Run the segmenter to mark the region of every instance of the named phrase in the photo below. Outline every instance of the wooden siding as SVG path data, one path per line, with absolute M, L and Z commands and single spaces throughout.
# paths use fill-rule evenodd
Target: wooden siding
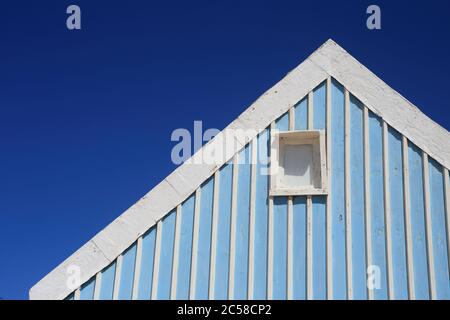
M 69 295 L 67 299 L 318 299 L 450 299 L 449 260 L 449 171 L 370 111 L 338 82 L 332 79 L 322 83 L 272 124 L 279 130 L 321 129 L 326 131 L 330 190 L 327 196 L 268 197 L 269 178 L 261 172 L 268 167 L 270 126 L 236 155 L 174 211 L 170 212 L 111 264 Z M 367 288 L 367 268 L 374 264 L 379 271 L 380 288 Z M 249 159 L 257 157 L 255 165 L 249 164 Z

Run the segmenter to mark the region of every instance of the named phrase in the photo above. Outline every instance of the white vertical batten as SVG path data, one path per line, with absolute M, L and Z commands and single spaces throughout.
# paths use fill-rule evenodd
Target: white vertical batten
M 212 220 L 211 243 L 210 270 L 209 287 L 209 299 L 215 299 L 215 294 L 214 290 L 215 288 L 216 266 L 217 239 L 218 219 L 218 214 L 219 192 L 219 170 L 216 170 L 214 174 L 214 180 L 213 203 Z
M 140 236 L 137 240 L 136 249 L 136 253 L 135 266 L 133 284 L 132 295 L 132 299 L 135 300 L 138 298 L 139 284 L 140 272 L 141 268 L 142 252 L 142 236 Z
M 287 221 L 288 225 L 287 244 L 287 293 L 286 295 L 288 300 L 291 300 L 293 297 L 293 259 L 294 255 L 293 246 L 293 234 L 294 230 L 293 229 L 294 225 L 293 220 L 293 197 L 289 195 L 287 203 L 287 213 L 288 217 Z M 295 116 L 294 109 L 292 106 L 289 110 L 289 131 L 293 131 L 295 127 Z
M 141 265 L 142 255 L 142 236 L 140 236 L 137 240 L 136 248 L 136 252 L 135 265 L 133 282 L 132 293 L 132 300 L 136 300 L 138 296 L 139 282 Z
M 295 116 L 294 107 L 291 107 L 288 112 L 289 114 L 289 131 L 293 131 L 295 128 Z
M 345 126 L 345 146 L 344 144 L 345 152 L 345 204 L 346 226 L 346 241 L 345 245 L 346 249 L 346 262 L 347 268 L 346 272 L 347 286 L 347 299 L 353 299 L 352 258 L 352 222 L 351 211 L 350 176 L 350 96 L 349 91 L 345 88 Z
M 386 233 L 386 248 L 387 270 L 388 299 L 394 299 L 394 277 L 393 270 L 392 247 L 392 234 L 391 211 L 391 204 L 389 183 L 390 179 L 389 170 L 389 164 L 388 141 L 388 128 L 387 124 L 383 119 L 383 137 L 382 141 L 383 145 L 383 173 L 384 181 L 383 181 L 385 217 Z
M 229 274 L 228 299 L 234 299 L 235 265 L 235 261 L 236 233 L 237 207 L 237 198 L 238 176 L 238 159 L 239 153 L 236 153 L 233 158 L 232 184 L 232 192 L 231 215 L 230 238 L 230 251 Z
M 80 288 L 79 288 L 75 290 L 74 293 L 74 300 L 80 300 Z
M 176 299 L 178 274 L 179 257 L 180 237 L 181 232 L 182 212 L 182 207 L 179 203 L 176 210 L 176 219 L 175 232 L 174 245 L 173 260 L 172 273 L 171 282 L 170 299 Z
M 372 265 L 372 249 L 371 226 L 371 204 L 370 181 L 370 152 L 369 129 L 369 112 L 368 108 L 364 105 L 364 174 L 365 206 L 366 238 L 366 254 L 367 268 Z M 366 283 L 368 293 L 368 298 L 373 301 L 373 290 L 370 290 Z M 367 283 L 367 269 L 366 271 L 366 281 Z
M 197 266 L 198 244 L 199 225 L 200 213 L 201 191 L 202 189 L 198 188 L 195 193 L 194 215 L 193 238 L 192 252 L 191 261 L 190 288 L 189 295 L 189 299 L 195 299 L 196 281 Z
M 428 156 L 423 150 L 422 155 L 423 181 L 424 198 L 426 230 L 427 253 L 428 255 L 428 272 L 429 284 L 430 296 L 432 300 L 436 299 L 436 283 L 434 263 L 434 258 L 432 236 L 431 213 L 430 202 L 429 179 L 429 171 Z
M 267 300 L 271 300 L 273 296 L 273 272 L 274 254 L 273 250 L 274 250 L 273 246 L 274 242 L 273 226 L 273 197 L 269 195 L 268 214 L 268 250 L 267 273 Z M 275 129 L 275 122 L 271 122 L 270 128 L 271 134 Z M 270 154 L 270 158 L 274 155 Z M 273 178 L 271 174 L 270 179 Z
M 449 170 L 442 166 L 443 170 L 444 186 L 444 192 L 445 206 L 446 216 L 447 246 L 448 254 L 447 252 L 448 264 L 450 267 L 450 193 Z
M 415 300 L 414 275 L 413 252 L 412 231 L 411 217 L 410 206 L 410 197 L 409 176 L 408 139 L 404 136 L 402 136 L 402 149 L 403 171 L 403 177 L 404 199 L 405 223 L 406 240 L 407 262 L 408 295 L 411 300 Z
M 308 109 L 307 116 L 308 114 L 307 124 L 308 130 L 312 130 L 313 128 L 313 91 L 310 91 L 308 94 L 308 102 L 307 107 L 308 105 Z
M 312 299 L 313 295 L 313 259 L 312 253 L 313 247 L 313 236 L 312 213 L 312 199 L 311 195 L 307 195 L 307 299 Z M 308 94 L 308 120 L 307 124 L 308 130 L 313 130 L 313 91 L 311 90 Z
M 121 279 L 121 273 L 122 267 L 123 255 L 121 254 L 117 257 L 116 261 L 116 265 L 114 282 L 113 293 L 113 300 L 118 300 L 119 294 L 120 285 Z
M 162 235 L 162 231 L 163 227 L 162 224 L 162 220 L 159 220 L 157 224 L 156 244 L 155 245 L 154 265 L 153 272 L 152 286 L 151 299 L 154 300 L 157 298 L 158 282 L 159 277 L 160 259 L 161 249 Z
M 313 237 L 312 220 L 312 200 L 311 196 L 308 196 L 307 199 L 306 211 L 307 221 L 307 274 L 307 300 L 313 300 L 313 257 L 312 255 L 313 251 L 313 245 L 312 241 Z
M 102 273 L 100 270 L 96 275 L 94 291 L 93 299 L 95 300 L 99 300 L 101 288 L 102 274 Z
M 255 231 L 255 218 L 256 184 L 257 156 L 257 137 L 254 137 L 251 143 L 251 169 L 250 194 L 250 206 L 249 245 L 249 261 L 248 284 L 248 298 L 249 300 L 253 299 L 254 295 L 254 253 Z
M 331 77 L 327 77 L 326 94 L 326 122 L 327 154 L 327 166 L 328 188 L 329 191 L 326 198 L 327 203 L 326 214 L 327 215 L 326 222 L 326 250 L 327 272 L 327 298 L 332 300 L 332 249 L 331 226 L 331 182 L 331 170 L 332 166 L 331 159 L 331 104 Z

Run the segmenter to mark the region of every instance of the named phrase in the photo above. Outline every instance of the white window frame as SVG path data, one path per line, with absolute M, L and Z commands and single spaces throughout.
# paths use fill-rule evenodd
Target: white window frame
M 327 194 L 327 169 L 325 143 L 325 134 L 323 130 L 282 131 L 274 130 L 271 133 L 271 151 L 270 174 L 270 196 L 277 196 L 302 195 L 314 195 Z M 286 145 L 307 145 L 312 145 L 313 150 L 312 173 L 312 185 L 285 186 L 281 183 L 284 176 L 284 168 L 280 163 L 280 159 L 283 159 L 283 155 Z

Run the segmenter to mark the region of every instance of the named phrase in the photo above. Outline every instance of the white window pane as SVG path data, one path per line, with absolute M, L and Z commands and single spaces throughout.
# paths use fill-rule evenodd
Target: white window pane
M 313 155 L 313 146 L 309 144 L 303 145 L 284 145 L 284 158 L 282 162 L 284 169 L 284 175 L 282 178 L 282 184 L 288 187 L 303 186 L 307 186 L 312 185 L 312 177 Z

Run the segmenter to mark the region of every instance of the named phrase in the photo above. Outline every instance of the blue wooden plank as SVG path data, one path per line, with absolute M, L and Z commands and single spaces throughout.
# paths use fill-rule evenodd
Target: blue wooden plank
M 350 156 L 350 200 L 352 228 L 351 233 L 352 245 L 351 250 L 352 254 L 351 258 L 352 264 L 352 275 L 351 273 L 353 287 L 352 290 L 354 299 L 362 300 L 367 298 L 366 273 L 366 261 L 365 216 L 364 193 L 364 157 L 363 124 L 363 110 L 362 105 L 353 95 L 350 98 Z
M 390 203 L 391 227 L 392 261 L 393 283 L 390 284 L 393 287 L 394 299 L 408 299 L 407 259 L 406 254 L 406 243 L 405 224 L 403 184 L 402 146 L 402 137 L 394 128 L 388 128 L 388 148 L 389 170 L 389 183 Z
M 152 227 L 150 230 L 145 233 L 142 240 L 140 276 L 139 275 L 138 300 L 146 300 L 150 299 L 152 286 L 153 277 L 154 257 L 156 237 L 156 227 Z
M 432 246 L 434 261 L 434 265 L 436 288 L 436 299 L 450 299 L 450 285 L 448 259 L 446 228 L 445 206 L 444 183 L 444 177 L 442 173 L 442 166 L 433 159 L 429 158 L 429 183 L 430 201 L 431 219 L 432 241 Z
M 320 196 L 314 196 L 312 199 L 312 244 L 313 284 L 313 297 L 316 299 L 326 299 L 326 207 L 326 197 Z M 322 130 L 326 129 L 326 82 L 325 81 L 313 90 L 313 129 L 317 129 Z M 343 94 L 342 87 L 335 81 L 332 87 L 332 100 L 334 103 L 332 106 L 332 132 L 336 131 L 342 119 L 343 122 Z M 337 146 L 336 141 L 340 141 L 341 136 L 337 134 L 332 144 L 335 148 Z M 339 284 L 335 291 L 336 298 L 339 298 Z M 336 154 L 341 151 L 336 148 L 332 149 Z M 298 217 L 302 221 L 302 216 Z M 335 267 L 339 266 L 336 263 Z
M 99 299 L 102 300 L 112 300 L 113 296 L 113 293 L 115 278 L 116 263 L 115 261 L 112 263 L 107 267 L 103 270 L 100 272 L 102 272 L 101 279 L 102 277 Z
M 322 300 L 327 298 L 327 279 L 326 256 L 326 196 L 312 196 L 312 260 L 313 270 L 312 274 L 313 294 L 313 299 L 317 299 Z
M 423 185 L 422 152 L 420 149 L 411 143 L 410 142 L 408 147 L 409 163 L 409 175 L 410 197 L 410 206 L 412 242 L 412 250 L 414 274 L 415 295 L 416 299 L 429 299 L 428 271 L 426 242 L 425 223 L 424 198 Z
M 345 223 L 346 219 L 345 208 L 345 193 L 342 191 L 345 190 L 345 163 L 344 100 L 344 89 L 341 84 L 333 80 L 331 91 L 331 99 L 332 103 L 331 108 L 331 161 L 332 165 L 331 180 L 331 235 L 332 239 L 331 256 L 332 261 L 331 266 L 333 275 L 332 278 L 332 294 L 335 299 L 346 299 L 346 244 Z
M 273 299 L 286 299 L 287 289 L 287 216 L 287 197 L 278 196 L 273 199 L 273 252 Z
M 131 299 L 132 294 L 134 274 L 135 267 L 136 247 L 135 243 L 127 249 L 123 254 L 122 266 L 118 298 L 120 300 L 127 300 Z
M 214 183 L 214 179 L 210 178 L 201 188 L 201 194 L 199 228 L 198 242 L 197 261 L 195 299 L 208 299 L 209 289 L 209 275 L 210 257 L 211 235 L 212 206 Z
M 306 204 L 306 196 L 300 196 L 298 197 L 294 197 L 293 202 L 293 258 L 293 276 L 292 278 L 293 284 L 292 299 L 298 299 L 305 300 L 307 292 L 307 261 L 306 263 L 307 255 L 307 227 Z
M 250 202 L 250 183 L 251 167 L 249 162 L 251 151 L 251 146 L 247 145 L 239 154 L 239 159 L 245 159 L 244 161 L 240 161 L 238 172 L 237 199 L 236 220 L 235 264 L 235 268 L 234 299 L 247 299 L 248 260 L 249 251 L 249 224 Z
M 95 284 L 95 277 L 91 278 L 91 279 L 81 286 L 80 291 L 80 300 L 93 300 Z
M 161 246 L 159 266 L 158 280 L 157 297 L 159 299 L 166 299 L 166 300 L 170 298 L 171 283 L 172 267 L 173 258 L 174 242 L 175 226 L 176 218 L 176 211 L 171 211 L 162 221 L 162 229 Z
M 258 150 L 257 154 L 258 160 L 256 166 L 257 170 L 256 175 L 255 210 L 255 225 L 254 260 L 254 299 L 267 299 L 267 255 L 268 235 L 267 231 L 268 223 L 268 188 L 269 180 L 268 171 L 269 167 L 268 164 L 270 148 L 269 130 L 265 129 L 258 137 Z
M 193 194 L 181 205 L 181 219 L 180 238 L 178 262 L 177 288 L 176 295 L 176 299 L 188 299 L 189 297 L 191 262 L 192 246 L 193 236 L 193 226 L 195 202 L 195 194 Z
M 286 299 L 287 295 L 287 218 L 287 197 L 276 196 L 273 200 L 273 242 L 273 299 Z M 275 125 L 276 129 L 280 131 L 289 131 L 289 113 L 287 112 L 276 120 Z
M 308 114 L 308 100 L 306 96 L 304 99 L 303 99 L 298 103 L 294 106 L 295 122 L 295 130 L 307 130 Z
M 282 131 L 288 131 L 289 129 L 289 115 L 290 114 L 286 113 L 281 116 L 275 121 L 275 126 L 277 130 Z
M 325 130 L 326 126 L 326 80 L 316 88 L 313 92 L 313 128 L 317 130 Z
M 370 160 L 370 187 L 371 219 L 371 226 L 372 256 L 372 265 L 376 266 L 380 269 L 380 274 L 379 288 L 375 288 L 373 291 L 375 299 L 387 299 L 387 275 L 385 230 L 384 191 L 383 168 L 383 139 L 382 126 L 381 119 L 371 112 L 369 112 L 369 138 Z
M 232 177 L 233 165 L 232 163 L 227 163 L 220 169 L 219 176 L 218 219 L 217 238 L 216 256 L 215 260 L 216 272 L 214 288 L 215 299 L 225 300 L 228 296 L 229 263 L 230 253 L 230 236 L 231 214 Z

